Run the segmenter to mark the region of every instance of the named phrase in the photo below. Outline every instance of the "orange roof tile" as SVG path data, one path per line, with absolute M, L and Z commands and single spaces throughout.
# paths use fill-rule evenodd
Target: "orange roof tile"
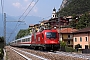
M 60 33 L 72 33 L 76 31 L 77 31 L 77 29 L 69 28 L 62 28 L 64 29 L 60 30 Z
M 29 26 L 34 26 L 34 24 L 30 24 Z
M 41 21 L 41 23 L 45 23 L 49 21 L 47 20 L 43 20 L 45 21 Z

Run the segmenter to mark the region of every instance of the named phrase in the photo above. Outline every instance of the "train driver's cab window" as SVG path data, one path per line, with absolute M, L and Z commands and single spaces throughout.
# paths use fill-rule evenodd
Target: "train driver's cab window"
M 47 38 L 55 38 L 53 39 L 57 38 L 57 36 L 56 32 L 47 32 L 46 35 Z

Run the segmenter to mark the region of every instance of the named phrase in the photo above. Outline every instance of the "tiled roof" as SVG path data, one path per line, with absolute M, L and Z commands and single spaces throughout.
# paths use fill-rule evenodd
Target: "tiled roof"
M 37 26 L 41 24 L 36 24 L 33 26 Z
M 41 21 L 41 23 L 45 23 L 49 21 L 47 20 L 43 20 L 45 21 Z
M 61 29 L 60 33 L 72 33 L 76 31 L 77 31 L 77 29 L 69 28 L 65 28 Z
M 30 24 L 29 26 L 34 26 L 34 24 Z
M 86 32 L 90 32 L 90 27 L 89 27 L 82 29 L 75 32 L 73 33 L 81 33 Z

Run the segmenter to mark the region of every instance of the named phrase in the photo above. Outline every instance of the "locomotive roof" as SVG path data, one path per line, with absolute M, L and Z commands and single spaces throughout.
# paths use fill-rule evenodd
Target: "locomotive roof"
M 55 32 L 58 31 L 54 29 L 50 29 L 48 30 L 43 30 L 44 32 L 47 31 L 45 32 L 51 31 Z

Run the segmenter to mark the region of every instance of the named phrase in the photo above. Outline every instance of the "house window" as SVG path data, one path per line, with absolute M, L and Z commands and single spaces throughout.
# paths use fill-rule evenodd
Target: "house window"
M 77 42 L 77 38 L 75 38 L 75 42 Z
M 82 37 L 80 37 L 80 42 L 82 42 Z
M 69 39 L 68 44 L 70 44 L 70 40 Z
M 56 18 L 56 15 L 55 16 Z
M 68 35 L 68 38 L 70 38 L 70 35 Z
M 54 15 L 53 16 L 54 18 Z
M 85 49 L 88 49 L 88 45 L 85 45 Z
M 86 41 L 87 43 L 87 37 L 85 37 Z

